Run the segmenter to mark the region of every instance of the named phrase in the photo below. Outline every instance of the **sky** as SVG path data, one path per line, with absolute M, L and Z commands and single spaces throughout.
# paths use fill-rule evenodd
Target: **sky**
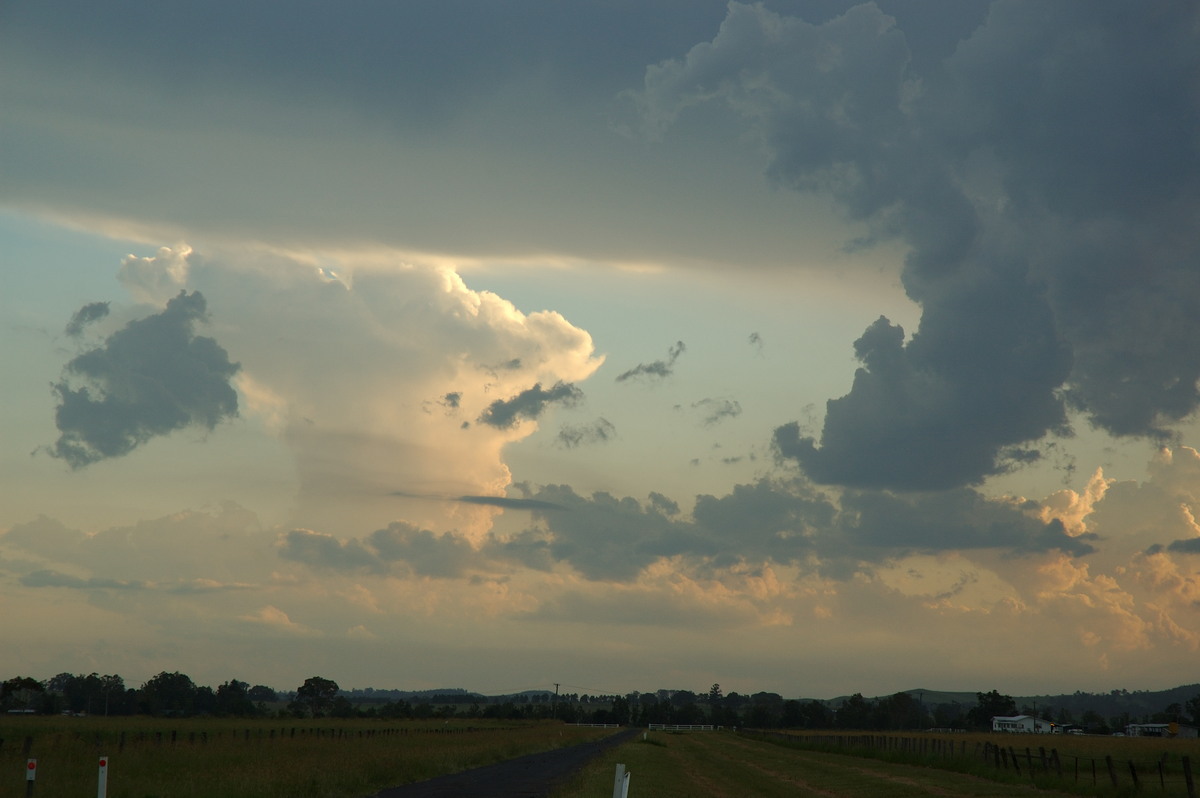
M 1200 639 L 1200 389 L 1200 8 L 1192 2 L 824 0 L 505 0 L 210 2 L 195 4 L 10 0 L 0 7 L 0 368 L 0 635 L 0 674 L 119 673 L 133 686 L 164 670 L 212 685 L 234 678 L 287 690 L 316 674 L 350 687 L 616 693 L 672 687 L 822 697 L 921 688 L 1030 694 L 1172 687 L 1193 682 Z

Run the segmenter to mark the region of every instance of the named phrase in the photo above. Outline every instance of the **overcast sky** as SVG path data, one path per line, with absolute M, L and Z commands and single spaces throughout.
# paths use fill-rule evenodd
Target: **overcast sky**
M 921 687 L 1016 694 L 1169 687 L 1193 682 L 1200 637 L 1200 424 L 1200 91 L 1200 7 L 1187 0 L 1018 2 L 614 0 L 460 0 L 159 3 L 9 0 L 0 7 L 0 369 L 0 634 L 0 676 L 118 672 L 134 685 L 165 669 L 211 685 L 233 678 L 289 689 L 315 673 L 349 686 L 622 692 L 670 687 L 825 697 Z

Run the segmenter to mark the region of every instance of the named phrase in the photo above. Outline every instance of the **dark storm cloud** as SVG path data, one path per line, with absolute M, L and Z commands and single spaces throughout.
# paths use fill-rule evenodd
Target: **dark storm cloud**
M 287 24 L 281 24 L 278 5 L 268 0 L 209 0 L 202 8 L 185 4 L 164 7 L 150 0 L 131 0 L 121 6 L 121 14 L 102 13 L 86 2 L 67 0 L 52 11 L 41 4 L 5 4 L 0 32 L 0 50 L 49 49 L 69 65 L 85 65 L 150 81 L 164 94 L 196 91 L 197 86 L 250 81 L 264 85 L 273 96 L 301 103 L 328 87 L 357 111 L 383 117 L 409 131 L 439 129 L 467 102 L 497 94 L 514 75 L 539 74 L 564 102 L 581 94 L 609 96 L 635 80 L 645 64 L 687 45 L 715 25 L 724 13 L 724 0 L 658 0 L 652 3 L 575 2 L 567 6 L 555 0 L 524 0 L 520 3 L 482 3 L 477 0 L 416 0 L 399 4 L 349 0 L 334 5 L 318 0 L 299 0 L 288 7 Z
M 559 446 L 570 449 L 585 445 L 607 442 L 616 436 L 616 427 L 606 419 L 601 417 L 589 424 L 579 425 L 564 425 L 560 430 L 556 440 Z
M 632 498 L 618 498 L 606 493 L 597 493 L 589 497 L 580 496 L 566 485 L 547 485 L 537 490 L 531 498 L 564 507 L 569 512 L 535 513 L 535 518 L 544 524 L 544 531 L 532 530 L 510 542 L 501 545 L 494 553 L 512 558 L 536 568 L 546 558 L 556 562 L 568 562 L 588 579 L 626 581 L 633 580 L 642 569 L 660 557 L 683 551 L 693 552 L 699 548 L 712 553 L 687 524 L 671 520 L 655 506 L 645 507 Z
M 820 493 L 800 483 L 777 483 L 765 480 L 751 485 L 741 485 L 725 497 L 699 496 L 691 519 L 679 515 L 679 504 L 660 494 L 652 494 L 648 503 L 600 492 L 584 498 L 565 485 L 543 486 L 532 496 L 568 508 L 569 513 L 534 513 L 539 525 L 510 542 L 498 544 L 489 551 L 493 556 L 510 558 L 534 567 L 545 567 L 545 561 L 568 563 L 590 580 L 631 581 L 645 568 L 661 558 L 681 556 L 698 567 L 720 567 L 766 560 L 791 564 L 805 561 L 819 553 L 836 514 L 833 505 Z
M 93 302 L 83 306 L 75 313 L 65 329 L 66 334 L 72 337 L 77 337 L 82 334 L 84 328 L 90 323 L 108 315 L 110 307 L 108 302 Z
M 1167 546 L 1167 550 L 1179 553 L 1196 553 L 1200 554 L 1200 538 L 1189 538 L 1173 541 Z M 1156 553 L 1161 550 L 1161 546 L 1155 546 L 1146 553 Z
M 465 495 L 457 498 L 460 502 L 498 507 L 508 509 L 555 510 L 566 509 L 554 503 L 535 499 L 469 495 Z
M 367 542 L 384 562 L 405 561 L 417 574 L 446 578 L 461 576 L 478 558 L 475 551 L 467 540 L 451 535 L 436 535 L 432 532 L 403 522 L 392 522 L 388 527 L 376 531 L 370 535 Z
M 487 555 L 544 569 L 565 562 L 592 580 L 631 581 L 645 568 L 660 558 L 681 557 L 698 571 L 771 561 L 841 580 L 912 554 L 968 549 L 990 549 L 1016 556 L 1058 551 L 1075 558 L 1095 552 L 1096 535 L 1069 536 L 1059 521 L 1044 522 L 1030 515 L 1039 505 L 1018 506 L 1003 500 L 990 500 L 971 489 L 900 495 L 884 491 L 849 491 L 839 504 L 804 480 L 764 480 L 736 486 L 727 496 L 698 495 L 690 517 L 680 515 L 678 503 L 656 493 L 645 503 L 604 493 L 582 496 L 566 485 L 547 485 L 530 495 L 569 509 L 570 513 L 534 513 L 536 525 L 513 540 L 489 545 Z
M 394 572 L 396 564 L 405 564 L 415 574 L 442 578 L 461 577 L 470 567 L 480 564 L 480 558 L 468 541 L 451 534 L 439 535 L 404 522 L 394 522 L 362 539 L 340 540 L 331 535 L 309 530 L 294 530 L 281 538 L 278 548 L 279 556 L 314 568 L 347 571 L 361 571 L 384 574 Z
M 57 587 L 86 590 L 139 590 L 144 589 L 148 586 L 143 582 L 94 577 L 82 578 L 50 570 L 40 570 L 25 575 L 20 578 L 20 583 L 27 587 Z
M 680 355 L 687 349 L 683 341 L 677 341 L 669 350 L 667 358 L 654 361 L 650 363 L 639 364 L 633 368 L 622 373 L 616 377 L 617 383 L 636 378 L 661 379 L 670 376 L 673 372 L 673 366 Z
M 777 449 L 821 483 L 904 489 L 937 489 L 972 484 L 1035 458 L 1030 447 L 1049 433 L 1066 434 L 1069 409 L 1112 434 L 1161 438 L 1200 406 L 1200 268 L 1200 240 L 1193 232 L 1200 209 L 1200 93 L 1200 7 L 1187 3 L 1162 3 L 1152 13 L 1124 2 L 998 2 L 984 15 L 959 17 L 962 41 L 949 49 L 923 18 L 887 15 L 872 3 L 805 20 L 734 2 L 715 37 L 692 48 L 683 58 L 650 67 L 637 100 L 648 130 L 656 134 L 686 122 L 689 107 L 721 101 L 751 122 L 771 154 L 769 177 L 782 186 L 830 195 L 870 231 L 867 242 L 899 237 L 909 248 L 902 275 L 906 292 L 924 311 L 912 337 L 882 317 L 853 344 L 860 364 L 848 395 L 830 400 L 820 438 L 785 424 L 775 434 Z
M 592 581 L 633 582 L 649 565 L 675 557 L 696 574 L 716 574 L 720 569 L 776 563 L 841 581 L 912 554 L 988 548 L 1014 557 L 1058 551 L 1075 558 L 1093 553 L 1096 535 L 1068 536 L 1060 522 L 1036 519 L 1037 503 L 1017 506 L 1007 500 L 990 500 L 970 488 L 921 494 L 848 490 L 839 503 L 804 479 L 763 479 L 736 487 L 725 496 L 697 495 L 691 514 L 684 514 L 676 500 L 655 492 L 645 501 L 599 492 L 584 497 L 568 485 L 518 486 L 527 493 L 523 499 L 463 496 L 460 501 L 531 511 L 532 525 L 513 537 L 488 537 L 477 549 L 457 534 L 439 535 L 398 521 L 363 538 L 343 541 L 323 533 L 297 529 L 280 539 L 280 556 L 316 568 L 395 575 L 402 566 L 416 574 L 445 577 L 506 570 L 515 565 L 546 571 L 565 564 Z
M 862 547 L 891 549 L 899 554 L 985 548 L 1009 550 L 1014 553 L 1033 553 L 1057 550 L 1074 557 L 1084 556 L 1096 550 L 1092 543 L 1098 539 L 1095 534 L 1067 535 L 1060 521 L 1046 522 L 1030 517 L 1013 505 L 987 499 L 971 488 L 930 493 L 901 495 L 876 491 L 850 491 L 843 495 L 839 528 L 849 543 Z
M 279 547 L 279 552 L 281 557 L 317 568 L 327 568 L 337 570 L 352 569 L 363 569 L 371 571 L 380 571 L 384 569 L 384 565 L 376 553 L 357 540 L 342 541 L 332 535 L 303 529 L 297 529 L 289 532 L 283 537 Z
M 212 338 L 194 335 L 194 326 L 206 318 L 205 298 L 198 292 L 181 292 L 158 314 L 131 322 L 108 338 L 102 346 L 80 354 L 66 365 L 64 378 L 52 386 L 59 400 L 55 421 L 62 435 L 49 452 L 77 469 L 103 459 L 125 455 L 152 438 L 191 426 L 212 430 L 221 420 L 238 415 L 237 394 L 229 382 L 240 368 Z
M 543 389 L 539 383 L 508 400 L 498 400 L 490 404 L 478 418 L 478 422 L 502 429 L 512 427 L 523 419 L 536 419 L 544 412 L 548 405 L 555 403 L 571 405 L 583 398 L 583 392 L 571 383 L 558 382 L 548 390 Z

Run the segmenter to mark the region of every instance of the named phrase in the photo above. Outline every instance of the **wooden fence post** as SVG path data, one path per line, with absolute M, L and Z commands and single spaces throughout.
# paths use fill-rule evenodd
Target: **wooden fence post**
M 1118 786 L 1118 781 L 1113 759 L 1111 755 L 1106 755 L 1105 760 L 1113 787 Z
M 1195 789 L 1190 764 L 1190 758 L 1187 756 L 1182 756 L 1182 767 L 1186 784 L 1187 792 L 1189 798 L 1196 798 Z
M 1013 767 L 1017 774 L 1020 775 L 1020 768 L 1018 759 L 1012 746 L 1009 746 L 1008 750 L 1012 761 Z
M 1140 790 L 1140 785 L 1138 776 L 1133 759 L 1128 761 L 1129 768 L 1135 791 Z

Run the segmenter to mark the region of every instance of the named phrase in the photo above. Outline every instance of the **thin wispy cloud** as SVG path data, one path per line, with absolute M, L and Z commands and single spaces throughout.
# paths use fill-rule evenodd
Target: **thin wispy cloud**
M 633 379 L 643 379 L 649 381 L 660 380 L 672 375 L 676 361 L 686 350 L 686 346 L 682 341 L 678 341 L 669 349 L 667 358 L 646 363 L 642 363 L 620 374 L 616 378 L 617 383 Z
M 564 425 L 560 430 L 556 440 L 561 447 L 571 449 L 583 446 L 608 442 L 616 436 L 616 427 L 606 419 L 601 417 L 588 424 L 572 425 Z

